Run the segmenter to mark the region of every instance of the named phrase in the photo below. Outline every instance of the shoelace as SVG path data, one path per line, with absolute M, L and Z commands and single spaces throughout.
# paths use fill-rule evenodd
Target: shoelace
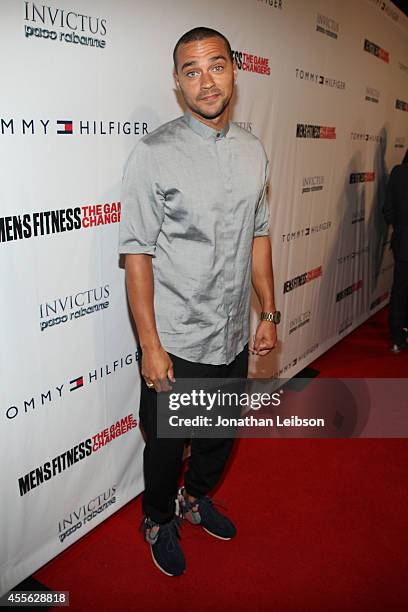
M 159 529 L 159 534 L 162 538 L 167 540 L 166 545 L 166 549 L 170 552 L 175 549 L 177 543 L 177 539 L 181 539 L 180 533 L 181 523 L 181 518 L 176 516 L 169 522 L 164 524 L 160 524 Z M 146 541 L 146 529 L 154 526 L 158 524 L 153 521 L 149 521 L 150 524 L 146 525 L 146 520 L 147 519 L 143 518 L 140 525 L 139 530 L 144 532 L 145 539 Z
M 202 499 L 203 505 L 205 510 L 206 510 L 213 514 L 217 512 L 215 506 L 219 506 L 225 510 L 227 510 L 227 508 L 224 504 L 219 501 L 214 500 L 208 496 L 204 496 Z
M 181 521 L 178 517 L 174 517 L 170 522 L 160 526 L 159 535 L 161 532 L 161 537 L 167 540 L 166 544 L 166 548 L 168 552 L 172 551 L 176 548 L 177 544 L 177 539 L 181 539 L 180 533 Z
M 189 510 L 193 511 L 193 508 L 197 506 L 198 508 L 197 512 L 200 512 L 200 506 L 198 502 L 200 500 L 203 504 L 205 509 L 206 504 L 209 510 L 214 512 L 216 510 L 214 506 L 218 506 L 227 511 L 227 506 L 219 500 L 213 500 L 210 496 L 205 496 L 193 502 L 183 496 L 185 501 L 182 503 L 187 511 Z M 187 521 L 183 511 L 181 518 Z

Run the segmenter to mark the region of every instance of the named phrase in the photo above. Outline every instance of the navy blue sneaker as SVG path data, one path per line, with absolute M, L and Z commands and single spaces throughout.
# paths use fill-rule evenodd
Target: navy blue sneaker
M 184 571 L 186 566 L 184 554 L 179 543 L 180 537 L 179 529 L 181 520 L 176 517 L 164 524 L 159 524 L 146 517 L 143 522 L 144 540 L 150 544 L 152 557 L 155 564 L 163 573 L 169 576 L 180 576 Z
M 226 540 L 230 540 L 236 535 L 237 531 L 232 521 L 216 509 L 212 500 L 209 496 L 204 496 L 195 500 L 193 503 L 189 501 L 185 493 L 185 488 L 181 487 L 178 492 L 176 500 L 176 515 L 187 520 L 194 525 L 199 525 L 210 534 L 220 539 Z

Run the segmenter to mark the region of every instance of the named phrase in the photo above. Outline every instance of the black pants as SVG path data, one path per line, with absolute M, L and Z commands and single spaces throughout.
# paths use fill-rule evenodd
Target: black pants
M 408 261 L 404 261 L 395 259 L 394 275 L 389 308 L 389 323 L 392 341 L 393 343 L 400 344 L 403 342 L 405 335 L 403 331 L 403 327 L 407 327 L 408 315 Z
M 181 468 L 185 439 L 157 438 L 157 392 L 148 388 L 142 378 L 141 385 L 141 397 L 139 418 L 146 435 L 146 443 L 143 459 L 145 486 L 142 504 L 144 514 L 159 523 L 164 523 L 172 519 L 174 512 L 174 503 Z M 214 439 L 192 438 L 190 460 L 185 474 L 184 483 L 189 494 L 198 497 L 205 495 L 218 484 L 233 447 L 234 439 Z M 175 378 L 246 378 L 248 367 L 248 344 L 230 365 L 215 365 L 190 362 L 169 353 L 173 362 Z

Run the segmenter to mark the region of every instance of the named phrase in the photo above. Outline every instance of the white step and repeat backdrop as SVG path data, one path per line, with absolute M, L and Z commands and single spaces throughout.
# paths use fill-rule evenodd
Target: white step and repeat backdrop
M 124 162 L 138 138 L 181 113 L 172 79 L 171 51 L 181 33 L 202 24 L 221 30 L 229 37 L 240 72 L 232 120 L 261 138 L 271 162 L 270 198 L 277 306 L 283 311 L 279 348 L 272 357 L 251 361 L 251 375 L 291 377 L 387 302 L 392 274 L 392 259 L 381 214 L 387 173 L 401 159 L 408 143 L 408 71 L 407 18 L 388 2 L 369 0 L 208 0 L 157 0 L 151 3 L 140 0 L 50 0 L 45 4 L 20 0 L 1 1 L 0 214 L 1 339 L 0 360 L 0 451 L 2 503 L 0 507 L 0 594 L 6 591 L 121 507 L 142 490 L 141 458 L 143 443 L 138 427 L 138 355 L 126 300 L 123 268 L 117 255 L 121 176 Z

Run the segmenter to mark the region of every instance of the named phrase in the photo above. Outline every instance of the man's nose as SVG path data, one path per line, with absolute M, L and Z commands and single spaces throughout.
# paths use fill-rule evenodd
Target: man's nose
M 211 88 L 214 84 L 214 81 L 211 74 L 207 72 L 203 72 L 201 76 L 201 82 L 200 84 L 202 88 L 207 89 Z

